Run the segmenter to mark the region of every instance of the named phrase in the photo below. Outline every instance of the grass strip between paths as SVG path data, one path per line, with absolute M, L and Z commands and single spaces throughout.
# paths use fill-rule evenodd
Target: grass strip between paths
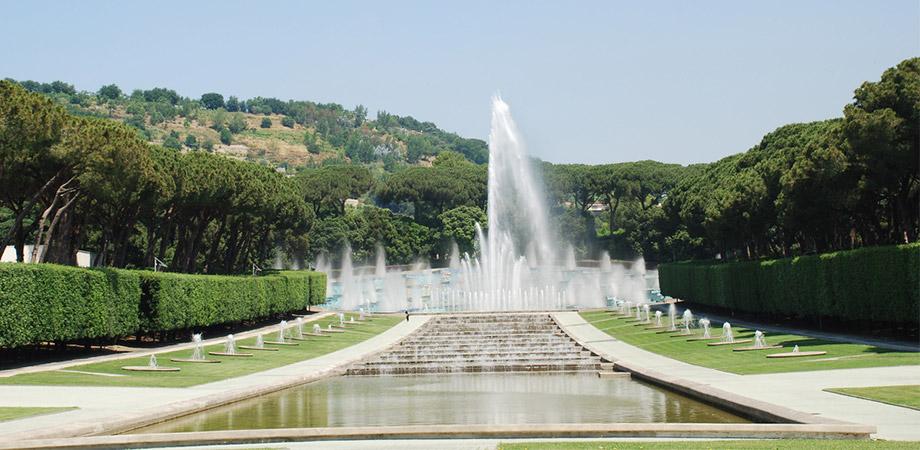
M 837 388 L 825 389 L 826 391 L 872 401 L 918 410 L 920 410 L 920 385 L 900 385 L 896 386 L 861 387 L 859 388 Z
M 143 357 L 115 360 L 69 367 L 61 371 L 48 371 L 22 374 L 0 379 L 0 384 L 31 385 L 65 385 L 121 387 L 187 387 L 247 375 L 322 356 L 364 341 L 385 331 L 405 318 L 398 316 L 374 316 L 370 321 L 348 326 L 346 333 L 334 333 L 329 337 L 307 337 L 307 341 L 299 341 L 297 346 L 265 346 L 279 348 L 279 351 L 251 351 L 238 348 L 238 352 L 254 353 L 254 357 L 226 357 L 207 355 L 207 359 L 219 359 L 221 364 L 207 364 L 172 362 L 169 358 L 190 358 L 192 349 L 156 354 L 160 366 L 181 367 L 180 372 L 131 372 L 123 370 L 122 366 L 146 366 L 150 357 Z M 313 324 L 318 323 L 325 329 L 329 323 L 339 323 L 335 315 L 304 324 L 304 332 L 311 331 Z M 255 344 L 256 337 L 237 340 L 236 347 Z M 205 351 L 223 351 L 224 343 L 205 346 Z M 265 341 L 274 341 L 278 332 L 271 332 L 263 335 Z
M 768 345 L 783 345 L 781 349 L 740 352 L 733 352 L 731 347 L 743 347 L 751 344 L 728 345 L 713 347 L 707 346 L 707 341 L 688 342 L 686 337 L 673 337 L 668 333 L 660 334 L 645 328 L 650 325 L 637 326 L 633 318 L 615 317 L 610 311 L 589 311 L 579 313 L 588 322 L 607 334 L 624 342 L 655 353 L 687 363 L 738 374 L 757 374 L 906 365 L 920 365 L 920 353 L 895 351 L 867 345 L 833 342 L 804 336 L 787 334 L 765 334 Z M 795 345 L 799 345 L 800 351 L 827 351 L 826 355 L 790 358 L 765 358 L 770 353 L 791 352 Z M 736 339 L 752 339 L 754 330 L 733 327 Z M 713 323 L 711 335 L 718 338 L 721 334 L 721 324 Z M 697 336 L 702 334 L 701 329 L 691 329 Z M 662 317 L 662 323 L 667 324 L 667 317 Z

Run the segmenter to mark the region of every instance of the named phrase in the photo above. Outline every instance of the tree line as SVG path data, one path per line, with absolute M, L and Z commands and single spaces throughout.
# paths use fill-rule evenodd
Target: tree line
M 383 245 L 392 263 L 409 263 L 420 257 L 443 260 L 454 242 L 462 251 L 475 252 L 474 223 L 486 223 L 487 165 L 453 149 L 440 149 L 430 164 L 404 165 L 380 173 L 354 161 L 300 168 L 283 176 L 268 168 L 204 152 L 166 148 L 146 142 L 136 128 L 110 120 L 71 114 L 49 97 L 67 86 L 27 88 L 4 80 L 0 94 L 0 237 L 16 246 L 21 257 L 24 244 L 38 241 L 46 250 L 35 253 L 38 260 L 72 263 L 75 248 L 97 252 L 97 264 L 118 267 L 150 267 L 155 257 L 168 262 L 172 271 L 239 274 L 254 264 L 269 265 L 281 255 L 301 264 L 324 252 L 333 256 L 349 241 L 358 260 L 372 258 L 378 244 Z M 532 163 L 544 180 L 553 224 L 560 237 L 573 242 L 579 257 L 596 258 L 602 249 L 621 259 L 643 254 L 650 261 L 668 261 L 699 258 L 756 259 L 916 241 L 920 215 L 918 149 L 920 114 L 920 59 L 914 57 L 885 72 L 878 81 L 863 83 L 839 118 L 779 127 L 750 150 L 711 163 L 686 166 L 649 161 L 596 165 Z M 432 124 L 381 114 L 376 125 L 429 132 L 437 128 Z M 246 108 L 282 108 L 282 103 L 255 99 L 246 101 Z M 141 94 L 167 103 L 175 99 L 168 89 Z M 219 108 L 222 97 L 208 96 L 200 104 Z

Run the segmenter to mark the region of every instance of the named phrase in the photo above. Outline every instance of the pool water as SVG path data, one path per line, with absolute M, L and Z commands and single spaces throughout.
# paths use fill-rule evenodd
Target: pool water
M 748 423 L 746 419 L 681 395 L 628 379 L 599 379 L 594 372 L 576 373 L 529 373 L 340 377 L 326 379 L 143 428 L 131 433 L 147 433 L 279 428 L 427 425 L 565 423 L 642 423 L 665 422 L 714 423 Z

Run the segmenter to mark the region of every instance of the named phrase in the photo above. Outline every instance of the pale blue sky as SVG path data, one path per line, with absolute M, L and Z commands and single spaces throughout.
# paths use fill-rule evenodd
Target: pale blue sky
M 267 96 L 366 105 L 373 116 L 378 109 L 427 121 L 465 136 L 487 138 L 490 96 L 498 90 L 510 104 L 532 154 L 553 162 L 609 162 L 649 159 L 683 163 L 712 161 L 755 145 L 764 134 L 783 124 L 838 116 L 861 81 L 877 79 L 884 69 L 920 53 L 919 1 L 648 1 L 644 2 L 430 1 L 395 1 L 274 2 L 190 1 L 123 2 L 109 1 L 4 1 L 0 23 L 0 77 L 46 81 L 62 79 L 88 91 L 113 81 L 126 90 L 164 86 L 194 98 L 209 90 L 242 97 Z

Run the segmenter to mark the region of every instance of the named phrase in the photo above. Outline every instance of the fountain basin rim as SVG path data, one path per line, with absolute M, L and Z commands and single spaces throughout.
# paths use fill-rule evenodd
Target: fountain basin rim
M 208 352 L 208 354 L 216 356 L 238 357 L 251 357 L 255 355 L 251 353 L 238 353 L 216 352 Z
M 168 367 L 164 366 L 160 367 L 140 366 L 124 366 L 120 368 L 127 371 L 148 372 L 177 372 L 181 370 L 180 368 L 176 367 Z
M 203 359 L 181 358 L 170 358 L 170 361 L 174 362 L 187 363 L 220 363 L 220 360 L 212 359 Z
M 130 447 L 135 448 L 194 445 L 213 445 L 338 440 L 404 439 L 413 438 L 438 439 L 483 438 L 564 438 L 587 437 L 661 437 L 684 438 L 748 438 L 771 439 L 779 438 L 866 439 L 877 429 L 873 426 L 842 424 L 730 424 L 696 423 L 604 423 L 493 425 L 417 425 L 409 426 L 252 429 L 246 430 L 114 435 L 41 440 L 23 440 L 0 444 L 0 449 L 17 448 L 27 450 L 68 447 Z

